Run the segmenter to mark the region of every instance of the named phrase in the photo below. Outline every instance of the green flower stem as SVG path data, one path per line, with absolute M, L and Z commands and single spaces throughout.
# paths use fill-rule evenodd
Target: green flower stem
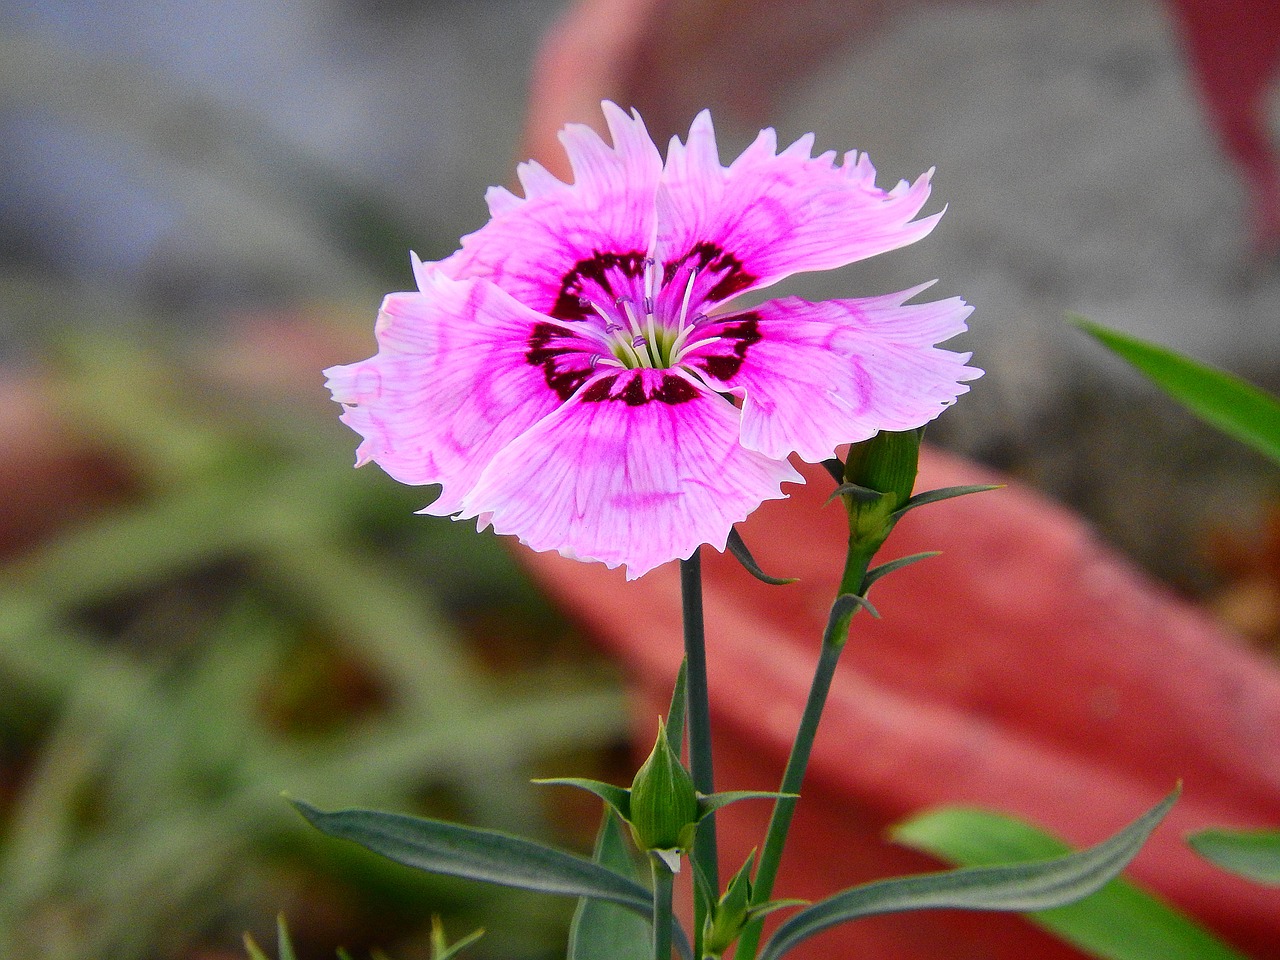
M 701 794 L 709 796 L 715 792 L 714 783 L 702 595 L 700 548 L 680 563 L 684 641 L 687 660 L 687 721 L 690 767 L 695 789 Z M 698 826 L 692 854 L 714 890 L 719 891 L 717 847 L 714 818 L 713 814 L 705 817 Z
M 671 960 L 673 920 L 673 897 L 674 875 L 665 861 L 658 855 L 651 853 L 649 857 L 652 869 L 654 906 L 653 919 L 653 960 Z
M 759 905 L 770 899 L 787 837 L 821 717 L 840 655 L 844 648 L 855 606 L 848 613 L 831 621 L 823 637 L 820 656 L 797 734 L 784 773 L 779 793 L 791 795 L 781 797 L 775 802 L 753 886 L 752 905 Z M 851 535 L 844 571 L 837 595 L 852 593 L 860 595 L 870 562 L 880 543 L 870 544 Z M 735 960 L 755 960 L 762 928 L 762 920 L 756 920 L 745 927 L 735 952 Z

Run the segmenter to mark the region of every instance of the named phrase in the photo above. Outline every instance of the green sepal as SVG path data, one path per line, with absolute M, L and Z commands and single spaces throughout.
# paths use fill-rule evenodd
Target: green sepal
M 1201 856 L 1227 871 L 1265 886 L 1280 886 L 1280 830 L 1231 830 L 1216 828 L 1193 833 L 1187 837 L 1188 844 Z
M 908 501 L 913 489 L 918 469 L 919 446 L 923 435 L 923 428 L 905 431 L 882 431 L 865 441 L 851 445 L 842 482 L 861 486 L 893 498 L 892 509 Z
M 749 799 L 798 799 L 798 795 L 773 792 L 751 791 L 725 791 L 706 796 L 698 795 L 698 816 L 699 820 L 711 813 L 730 804 Z
M 939 551 L 927 551 L 905 556 L 882 564 L 868 571 L 863 578 L 862 591 L 864 595 L 876 581 L 889 574 L 922 560 L 941 555 Z
M 731 527 L 726 544 L 726 548 L 753 577 L 767 584 L 777 586 L 786 585 L 796 582 L 796 578 L 779 578 L 765 574 L 757 564 L 735 527 Z
M 447 941 L 442 920 L 439 915 L 432 914 L 430 940 L 431 960 L 450 960 L 464 949 L 479 940 L 485 933 L 484 928 L 479 928 L 451 945 Z
M 821 466 L 828 471 L 837 484 L 843 483 L 845 471 L 845 463 L 837 457 L 833 457 L 828 459 L 821 461 Z
M 815 904 L 787 919 L 764 946 L 758 960 L 776 960 L 795 946 L 832 926 L 871 916 L 926 909 L 956 909 L 1021 912 L 1037 911 L 1072 903 L 1098 890 L 1126 867 L 1168 811 L 1180 792 L 1180 788 L 1110 839 L 1084 851 L 1037 862 L 970 868 L 883 880 L 848 889 Z
M 583 897 L 578 904 L 570 927 L 567 960 L 651 960 L 649 948 L 651 926 L 649 921 L 615 904 Z M 641 873 L 632 857 L 621 826 L 621 819 L 611 810 L 605 810 L 595 844 L 593 861 L 639 882 Z
M 638 849 L 645 851 L 685 851 L 691 846 L 696 825 L 699 819 L 699 802 L 692 778 L 669 743 L 663 722 L 659 719 L 657 736 L 654 748 L 635 776 L 630 793 L 630 814 L 627 818 Z
M 390 859 L 415 869 L 555 895 L 595 898 L 615 902 L 648 918 L 652 910 L 651 891 L 632 879 L 579 856 L 497 831 L 467 827 L 449 822 L 367 810 L 322 811 L 295 799 L 292 804 L 307 821 L 328 836 L 349 840 Z
M 560 785 L 574 787 L 585 790 L 599 797 L 624 820 L 630 821 L 630 802 L 631 790 L 595 780 L 584 778 L 542 778 L 531 781 L 539 785 Z
M 1001 489 L 1005 486 L 1001 484 L 976 484 L 955 486 L 925 491 L 911 497 L 898 509 L 891 515 L 891 519 L 895 522 L 908 512 L 919 507 L 967 495 Z
M 910 500 L 917 473 L 920 441 L 923 433 L 923 428 L 902 432 L 882 431 L 871 438 L 851 446 L 840 487 L 850 523 L 850 551 L 868 561 L 889 535 L 896 521 L 895 512 Z

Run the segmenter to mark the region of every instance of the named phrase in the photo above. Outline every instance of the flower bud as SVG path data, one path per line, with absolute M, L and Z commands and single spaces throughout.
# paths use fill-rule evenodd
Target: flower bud
M 849 513 L 852 538 L 874 551 L 887 537 L 893 526 L 892 515 L 910 499 L 916 478 L 919 450 L 923 429 L 902 432 L 882 431 L 870 439 L 851 446 L 845 467 L 845 482 L 882 494 L 876 498 L 848 495 L 844 497 Z
M 752 895 L 752 885 L 749 877 L 754 858 L 754 853 L 741 870 L 732 879 L 720 900 L 710 911 L 705 923 L 703 947 L 705 956 L 719 957 L 736 941 L 750 917 L 749 911 Z
M 691 845 L 699 815 L 697 794 L 691 776 L 670 746 L 664 726 L 660 719 L 657 741 L 652 752 L 635 776 L 630 793 L 630 826 L 638 848 L 647 851 L 684 851 Z

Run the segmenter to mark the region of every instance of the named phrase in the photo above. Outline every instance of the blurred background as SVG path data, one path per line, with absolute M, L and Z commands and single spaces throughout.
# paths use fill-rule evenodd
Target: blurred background
M 567 119 L 594 121 L 601 94 L 639 105 L 659 135 L 678 132 L 702 105 L 715 110 L 725 159 L 768 124 L 786 141 L 814 129 L 819 149 L 868 150 L 886 185 L 936 165 L 934 210 L 949 205 L 940 229 L 917 247 L 785 288 L 811 298 L 884 292 L 938 277 L 937 295 L 961 294 L 977 306 L 965 344 L 989 374 L 929 434 L 934 441 L 1009 472 L 1084 512 L 1112 542 L 1176 590 L 1210 605 L 1263 648 L 1280 632 L 1280 499 L 1263 461 L 1196 424 L 1086 343 L 1061 321 L 1069 310 L 1225 365 L 1266 387 L 1280 388 L 1280 273 L 1257 184 L 1225 147 L 1194 58 L 1187 10 L 1147 0 L 862 4 L 664 3 L 659 0 L 279 0 L 0 0 L 0 427 L 7 449 L 0 484 L 0 947 L 22 958 L 236 957 L 242 930 L 267 939 L 277 910 L 289 913 L 305 957 L 380 944 L 397 957 L 427 957 L 427 916 L 445 913 L 453 937 L 485 924 L 477 957 L 548 957 L 559 951 L 569 906 L 420 878 L 309 834 L 278 796 L 282 789 L 322 806 L 383 806 L 453 816 L 585 849 L 594 828 L 594 806 L 534 792 L 527 778 L 552 773 L 627 779 L 627 726 L 619 673 L 529 582 L 505 545 L 466 526 L 411 515 L 427 496 L 350 465 L 355 442 L 324 395 L 320 368 L 372 353 L 372 319 L 382 293 L 411 286 L 408 249 L 435 260 L 485 220 L 484 188 L 511 181 L 514 162 L 532 153 L 553 164 L 549 133 Z M 1256 99 L 1270 137 L 1280 132 L 1280 92 L 1269 82 Z

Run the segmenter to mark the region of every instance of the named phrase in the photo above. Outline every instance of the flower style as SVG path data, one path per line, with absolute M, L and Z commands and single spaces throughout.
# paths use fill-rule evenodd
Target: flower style
M 374 461 L 401 483 L 443 485 L 438 499 L 421 512 L 476 519 L 537 549 L 626 568 L 631 579 L 707 543 L 723 551 L 731 527 L 768 499 L 782 498 L 781 482 L 804 482 L 787 460 L 792 453 L 811 463 L 831 457 L 837 445 L 926 424 L 956 399 L 982 371 L 965 365 L 970 356 L 934 346 L 963 330 L 971 308 L 959 298 L 908 304 L 926 285 L 888 296 L 812 303 L 790 296 L 738 311 L 723 309 L 730 299 L 800 272 L 834 268 L 914 242 L 929 233 L 941 214 L 914 220 L 929 196 L 929 174 L 881 191 L 867 156 L 851 152 L 837 165 L 833 151 L 813 158 L 811 134 L 778 153 L 774 131 L 766 129 L 728 168 L 721 165 L 708 112 L 697 115 L 685 144 L 673 137 L 665 164 L 639 116 L 605 102 L 612 147 L 587 126 L 569 125 L 561 134 L 575 177 L 568 185 L 531 160 L 517 167 L 524 198 L 496 186 L 486 196 L 492 218 L 442 262 L 412 261 L 419 290 L 387 295 L 378 316 L 376 357 L 325 371 L 345 422 L 363 436 L 356 464 Z

